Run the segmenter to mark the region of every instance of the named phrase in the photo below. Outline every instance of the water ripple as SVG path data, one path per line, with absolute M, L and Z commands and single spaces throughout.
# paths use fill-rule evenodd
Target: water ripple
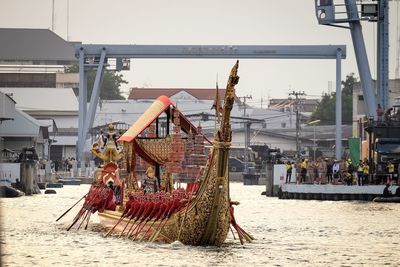
M 232 200 L 240 200 L 241 204 L 235 208 L 236 218 L 241 227 L 253 235 L 256 239 L 253 243 L 242 245 L 229 233 L 226 243 L 219 247 L 202 247 L 186 246 L 177 241 L 171 244 L 161 244 L 145 242 L 135 242 L 114 236 L 103 238 L 105 229 L 100 225 L 97 216 L 91 216 L 88 230 L 66 231 L 79 207 L 75 208 L 60 221 L 55 223 L 56 218 L 76 202 L 88 190 L 88 186 L 67 186 L 58 190 L 56 195 L 41 195 L 11 199 L 0 199 L 2 228 L 0 241 L 2 246 L 1 254 L 3 266 L 120 266 L 124 265 L 147 266 L 325 266 L 397 266 L 400 261 L 399 238 L 400 205 L 396 204 L 364 202 L 358 201 L 351 202 L 282 200 L 261 196 L 264 186 L 244 186 L 240 184 L 231 184 Z

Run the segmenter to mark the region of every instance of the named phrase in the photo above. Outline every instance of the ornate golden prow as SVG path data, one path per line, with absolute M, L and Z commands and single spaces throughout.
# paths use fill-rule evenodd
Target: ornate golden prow
M 230 114 L 234 103 L 235 93 L 235 86 L 239 81 L 239 76 L 236 74 L 238 73 L 239 61 L 237 60 L 236 64 L 232 67 L 229 78 L 227 83 L 223 110 L 222 115 L 222 119 L 220 128 L 217 133 L 216 140 L 220 142 L 231 142 L 231 135 Z
M 229 150 L 231 142 L 231 134 L 230 115 L 234 102 L 235 94 L 235 90 L 234 86 L 238 83 L 239 79 L 237 75 L 239 63 L 238 60 L 232 69 L 227 83 L 221 122 L 220 128 L 216 134 L 211 153 L 210 158 L 205 169 L 206 170 L 199 188 L 194 199 L 191 200 L 183 211 L 176 214 L 171 218 L 170 223 L 164 227 L 162 234 L 170 240 L 178 240 L 185 244 L 196 245 L 221 245 L 226 239 L 232 219 L 230 211 L 231 206 L 229 194 L 229 175 L 228 168 Z

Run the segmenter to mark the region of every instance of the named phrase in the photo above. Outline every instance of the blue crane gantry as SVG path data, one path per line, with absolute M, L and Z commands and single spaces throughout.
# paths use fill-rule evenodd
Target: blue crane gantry
M 340 27 L 350 29 L 354 49 L 358 68 L 366 106 L 367 114 L 370 117 L 375 117 L 376 113 L 376 99 L 374 93 L 374 88 L 363 36 L 361 24 L 361 20 L 373 22 L 377 22 L 378 27 L 377 36 L 377 100 L 385 110 L 388 108 L 389 77 L 389 32 L 389 11 L 388 0 L 368 1 L 346 0 L 315 0 L 316 14 L 319 24 Z M 349 26 L 341 26 L 348 23 Z M 361 12 L 357 11 L 360 6 Z
M 79 125 L 77 151 L 77 155 L 78 163 L 80 163 L 89 130 L 92 126 L 99 97 L 103 74 L 106 66 L 109 59 L 115 59 L 116 63 L 116 70 L 122 70 L 127 59 L 134 58 L 184 58 L 207 59 L 226 59 L 230 58 L 235 59 L 336 59 L 336 91 L 340 93 L 341 83 L 341 59 L 346 58 L 346 45 L 324 45 L 272 46 L 254 45 L 250 46 L 238 45 L 123 45 L 89 44 L 75 44 L 75 51 L 76 55 L 79 59 L 79 73 L 80 77 L 79 92 Z M 87 109 L 87 68 L 95 68 L 97 71 L 90 101 L 89 109 Z M 335 127 L 338 129 L 336 133 L 337 139 L 341 140 L 341 127 Z M 341 144 L 336 148 L 341 150 Z
M 376 114 L 376 99 L 374 93 L 374 88 L 366 50 L 360 21 L 363 20 L 378 22 L 377 69 L 377 81 L 378 101 L 385 110 L 388 106 L 388 94 L 389 90 L 388 85 L 389 81 L 388 60 L 389 39 L 388 32 L 388 0 L 379 0 L 378 3 L 364 1 L 357 5 L 356 0 L 341 0 L 341 4 L 335 4 L 333 0 L 315 0 L 315 8 L 316 14 L 319 24 L 340 27 L 350 29 L 354 49 L 358 68 L 364 97 L 364 101 L 368 117 L 373 118 Z M 336 100 L 336 126 L 340 125 L 337 120 L 341 120 L 341 108 L 339 108 L 339 96 Z M 341 141 L 336 137 L 336 157 L 338 157 L 338 146 Z M 358 6 L 361 6 L 361 12 L 358 11 Z M 336 91 L 337 96 L 341 93 L 342 92 Z M 350 26 L 341 26 L 346 23 Z

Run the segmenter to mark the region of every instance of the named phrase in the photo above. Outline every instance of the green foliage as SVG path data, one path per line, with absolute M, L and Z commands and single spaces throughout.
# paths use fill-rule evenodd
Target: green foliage
M 336 92 L 329 94 L 324 94 L 316 109 L 312 114 L 309 121 L 317 120 L 321 120 L 320 125 L 330 125 L 335 124 L 335 114 L 336 96 Z M 352 124 L 352 110 L 353 104 L 352 99 L 352 95 L 354 83 L 358 82 L 358 78 L 354 77 L 354 73 L 350 73 L 350 74 L 346 76 L 346 80 L 341 82 L 342 86 L 342 124 Z
M 120 86 L 123 84 L 127 84 L 127 81 L 123 79 L 123 74 L 118 74 L 114 71 L 105 70 L 104 72 L 102 85 L 100 93 L 100 98 L 107 100 L 121 100 L 126 99 L 121 95 Z M 87 78 L 87 98 L 89 102 L 91 95 L 96 74 L 96 70 L 89 70 Z M 72 65 L 65 68 L 65 73 L 78 73 L 79 69 L 78 65 Z M 78 96 L 78 92 L 74 92 L 77 94 Z

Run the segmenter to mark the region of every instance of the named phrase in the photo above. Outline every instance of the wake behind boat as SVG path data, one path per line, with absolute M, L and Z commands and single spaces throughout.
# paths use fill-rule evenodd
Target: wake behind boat
M 247 233 L 235 222 L 233 206 L 239 203 L 231 200 L 229 194 L 229 177 L 228 164 L 231 135 L 230 114 L 234 101 L 234 88 L 239 79 L 237 73 L 238 61 L 232 68 L 227 84 L 220 127 L 216 133 L 208 158 L 204 151 L 204 142 L 209 140 L 201 133 L 201 127 L 195 127 L 178 109 L 167 96 L 160 96 L 138 120 L 121 136 L 110 126 L 107 133 L 101 136 L 93 146 L 92 152 L 104 161 L 104 166 L 99 172 L 89 191 L 83 198 L 85 202 L 67 230 L 77 225 L 78 230 L 84 224 L 86 229 L 92 213 L 98 212 L 101 223 L 110 229 L 106 235 L 114 234 L 138 240 L 173 242 L 177 240 L 187 245 L 220 245 L 225 241 L 231 225 L 236 230 L 241 243 L 253 241 L 253 237 Z M 166 121 L 166 137 L 159 136 L 158 124 L 164 117 Z M 187 182 L 187 187 L 174 187 L 173 177 Z M 138 181 L 139 174 L 145 172 L 146 179 Z M 121 163 L 126 173 L 126 177 L 121 177 Z M 174 124 L 172 133 L 169 132 L 170 121 Z M 216 111 L 220 111 L 217 104 Z

